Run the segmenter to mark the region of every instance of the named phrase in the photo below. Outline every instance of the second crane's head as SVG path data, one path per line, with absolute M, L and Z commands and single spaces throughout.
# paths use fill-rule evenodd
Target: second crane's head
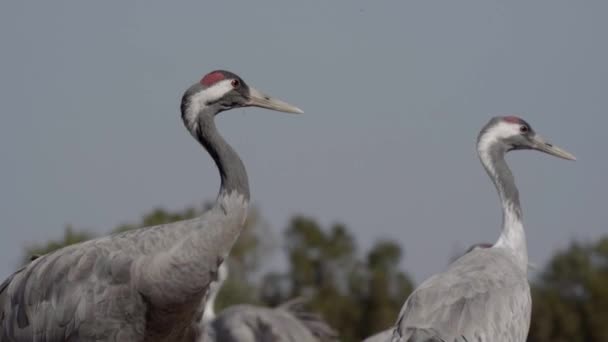
M 496 153 L 505 153 L 512 150 L 531 149 L 537 150 L 564 159 L 573 160 L 577 159 L 572 154 L 550 143 L 536 133 L 526 121 L 516 116 L 493 117 L 487 125 L 481 131 L 478 138 L 478 150 L 481 155 Z
M 299 108 L 265 94 L 248 85 L 237 75 L 231 72 L 223 70 L 216 70 L 207 74 L 197 83 L 191 86 L 183 95 L 181 106 L 182 117 L 186 125 L 190 128 L 194 128 L 203 115 L 211 117 L 223 111 L 235 108 L 253 106 L 278 111 L 292 113 L 304 113 Z

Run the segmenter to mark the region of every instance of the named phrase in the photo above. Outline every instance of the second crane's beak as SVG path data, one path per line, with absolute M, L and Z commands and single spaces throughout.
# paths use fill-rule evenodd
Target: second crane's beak
M 249 87 L 249 98 L 245 105 L 250 106 L 254 106 L 268 109 L 278 111 L 290 113 L 303 113 L 302 110 L 281 100 L 275 99 L 255 89 L 256 88 Z
M 576 157 L 570 153 L 546 141 L 545 139 L 538 135 L 534 135 L 532 139 L 532 148 L 545 153 L 561 158 L 569 160 L 576 160 Z

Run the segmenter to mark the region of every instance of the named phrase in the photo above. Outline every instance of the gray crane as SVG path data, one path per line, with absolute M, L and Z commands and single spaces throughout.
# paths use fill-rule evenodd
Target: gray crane
M 214 300 L 228 274 L 226 262 L 219 267 L 218 281 L 211 284 L 202 324 L 203 335 L 198 342 L 330 342 L 337 341 L 337 334 L 319 315 L 309 312 L 304 309 L 305 300 L 301 298 L 291 300 L 275 308 L 241 304 L 228 307 L 216 315 L 214 307 Z
M 181 117 L 188 130 L 213 158 L 221 176 L 221 185 L 215 205 L 201 216 L 190 220 L 139 229 L 96 239 L 66 247 L 35 259 L 12 275 L 0 287 L 0 341 L 190 341 L 195 341 L 200 333 L 198 326 L 210 282 L 216 277 L 217 267 L 226 258 L 242 229 L 247 216 L 250 194 L 247 175 L 243 164 L 239 157 L 218 132 L 214 121 L 217 114 L 233 108 L 255 106 L 283 112 L 302 113 L 300 109 L 264 94 L 246 84 L 239 76 L 227 71 L 217 70 L 206 75 L 184 93 L 181 104 Z
M 528 333 L 531 311 L 531 297 L 527 277 L 528 257 L 519 196 L 512 174 L 504 159 L 506 153 L 513 150 L 526 149 L 538 150 L 563 159 L 575 160 L 574 156 L 544 140 L 522 119 L 514 116 L 494 117 L 480 132 L 477 142 L 477 149 L 481 162 L 497 189 L 501 201 L 503 216 L 502 232 L 496 243 L 491 248 L 475 248 L 452 263 L 445 272 L 434 275 L 425 281 L 409 296 L 402 309 L 393 332 L 392 341 L 408 342 L 441 341 L 463 341 L 525 342 Z

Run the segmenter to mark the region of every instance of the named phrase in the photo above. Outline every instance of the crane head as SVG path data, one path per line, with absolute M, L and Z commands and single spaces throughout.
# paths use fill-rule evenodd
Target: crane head
M 498 146 L 502 152 L 506 152 L 514 150 L 529 149 L 537 150 L 557 157 L 569 160 L 576 160 L 574 155 L 548 142 L 533 130 L 531 126 L 524 120 L 516 116 L 493 117 L 488 124 L 483 128 L 478 138 L 478 148 L 480 152 L 488 151 L 493 147 Z
M 216 114 L 233 108 L 254 106 L 282 112 L 295 113 L 304 113 L 299 108 L 265 94 L 250 86 L 237 75 L 231 72 L 223 70 L 216 70 L 207 74 L 197 83 L 192 86 L 186 91 L 182 100 L 182 113 L 189 113 L 188 116 L 197 116 L 204 111 L 210 113 Z
M 201 92 L 207 104 L 218 103 L 222 110 L 226 110 L 236 107 L 254 106 L 283 112 L 294 113 L 303 113 L 303 111 L 296 107 L 280 100 L 271 97 L 249 86 L 237 75 L 231 72 L 223 70 L 216 70 L 205 75 L 199 82 L 202 87 Z

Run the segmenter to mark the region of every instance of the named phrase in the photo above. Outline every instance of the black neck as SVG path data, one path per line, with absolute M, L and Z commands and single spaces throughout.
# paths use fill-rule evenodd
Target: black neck
M 221 180 L 220 196 L 225 194 L 229 194 L 235 191 L 244 196 L 248 201 L 250 197 L 250 193 L 247 174 L 243 163 L 237 154 L 218 132 L 214 120 L 215 113 L 209 113 L 201 112 L 197 118 L 197 124 L 193 126 L 194 132 L 192 132 L 195 137 L 204 147 L 214 160 L 220 172 Z

